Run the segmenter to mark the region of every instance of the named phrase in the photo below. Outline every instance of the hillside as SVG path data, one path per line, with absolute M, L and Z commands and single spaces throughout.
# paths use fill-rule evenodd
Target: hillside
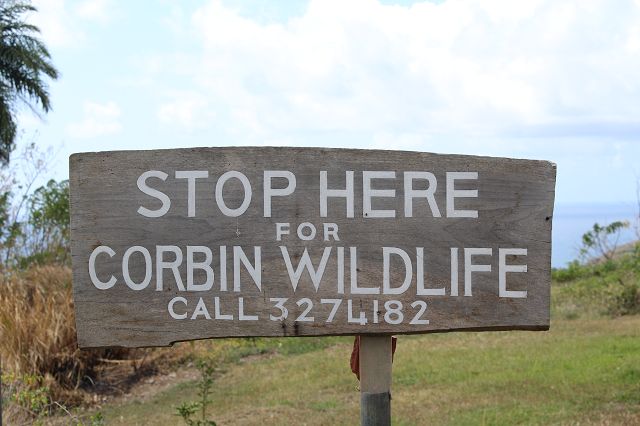
M 11 277 L 0 293 L 3 303 L 3 360 L 13 360 L 22 373 L 37 374 L 46 364 L 45 377 L 28 385 L 29 376 L 4 375 L 3 404 L 6 413 L 17 415 L 11 424 L 27 424 L 34 419 L 24 415 L 29 409 L 44 424 L 181 424 L 176 409 L 182 404 L 198 400 L 199 374 L 195 366 L 204 359 L 213 370 L 208 417 L 220 424 L 359 424 L 359 384 L 349 368 L 352 338 L 230 339 L 183 343 L 172 348 L 155 350 L 74 352 L 73 328 L 63 327 L 64 334 L 53 335 L 39 318 L 51 318 L 58 324 L 71 324 L 69 272 L 66 268 L 38 267 L 24 275 Z M 551 330 L 547 332 L 490 332 L 400 336 L 394 365 L 392 411 L 395 424 L 640 424 L 640 258 L 637 249 L 610 262 L 571 265 L 553 272 Z M 24 308 L 24 300 L 32 300 L 31 317 L 11 315 Z M 70 380 L 81 380 L 76 388 L 54 380 Z M 72 371 L 65 370 L 68 360 L 73 360 Z M 10 387 L 22 379 L 22 387 Z M 7 386 L 7 377 L 15 380 Z
M 640 424 L 640 294 L 638 290 L 638 257 L 631 252 L 613 262 L 581 266 L 573 263 L 569 268 L 554 271 L 552 321 L 551 330 L 547 332 L 509 332 L 459 333 L 413 336 L 400 336 L 394 365 L 392 410 L 395 424 Z M 222 366 L 213 386 L 209 416 L 220 424 L 275 425 L 285 422 L 295 424 L 359 424 L 359 384 L 349 369 L 350 338 L 324 339 L 259 340 L 255 352 L 264 354 L 234 360 Z M 105 407 L 102 413 L 109 424 L 176 424 L 175 408 L 183 402 L 197 399 L 196 380 L 176 384 L 142 400 L 132 394 L 125 402 Z M 298 346 L 301 353 L 293 353 Z

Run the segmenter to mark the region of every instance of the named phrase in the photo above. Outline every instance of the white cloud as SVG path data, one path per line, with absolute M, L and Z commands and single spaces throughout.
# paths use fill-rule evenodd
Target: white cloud
M 86 101 L 83 107 L 84 116 L 82 120 L 78 122 L 72 123 L 67 126 L 67 132 L 70 137 L 81 139 L 87 139 L 119 133 L 122 128 L 120 121 L 121 111 L 118 105 L 114 102 L 108 102 L 103 104 Z
M 110 0 L 86 0 L 76 5 L 75 10 L 75 14 L 80 18 L 91 21 L 106 22 L 111 18 L 111 7 Z
M 640 7 L 631 1 L 609 2 L 604 0 L 572 1 L 533 0 L 525 3 L 506 0 L 450 0 L 440 4 L 420 2 L 408 7 L 383 5 L 376 0 L 311 0 L 304 14 L 282 23 L 264 23 L 235 12 L 219 0 L 212 0 L 192 14 L 193 37 L 200 43 L 200 52 L 176 62 L 174 53 L 152 59 L 162 64 L 151 72 L 165 83 L 171 74 L 193 83 L 192 90 L 211 100 L 208 106 L 217 113 L 209 125 L 223 128 L 230 134 L 241 135 L 248 144 L 266 140 L 287 140 L 295 132 L 359 132 L 375 144 L 397 138 L 403 146 L 429 145 L 429 140 L 463 138 L 563 137 L 576 137 L 588 124 L 602 130 L 616 128 L 614 138 L 635 137 L 634 131 L 622 136 L 620 128 L 634 129 L 640 125 L 640 103 L 636 102 L 640 87 L 640 57 L 633 53 L 639 47 Z M 157 116 L 164 121 L 171 112 L 185 124 L 193 124 L 194 99 L 186 98 L 181 104 L 162 105 Z M 184 14 L 174 13 L 174 19 L 184 19 Z M 184 22 L 175 22 L 175 27 L 186 28 Z
M 171 125 L 177 125 L 190 130 L 207 127 L 215 116 L 214 113 L 208 110 L 208 102 L 205 96 L 195 92 L 178 91 L 169 93 L 170 101 L 160 104 L 157 115 L 161 122 Z
M 39 27 L 48 46 L 59 47 L 73 47 L 83 44 L 87 37 L 87 24 L 106 23 L 110 19 L 112 6 L 109 0 L 91 0 L 79 1 L 57 0 L 34 0 L 33 4 L 37 9 L 36 13 L 31 14 L 30 19 L 32 23 Z
M 37 12 L 31 15 L 31 21 L 40 28 L 47 45 L 56 47 L 63 46 L 73 46 L 82 43 L 85 37 L 84 33 L 75 25 L 72 18 L 72 14 L 64 0 L 34 0 L 33 5 L 37 8 Z

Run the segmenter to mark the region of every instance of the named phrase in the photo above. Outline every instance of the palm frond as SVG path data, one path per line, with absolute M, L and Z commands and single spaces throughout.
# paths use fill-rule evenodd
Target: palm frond
M 0 162 L 7 163 L 9 159 L 9 155 L 13 148 L 17 130 L 17 126 L 14 119 L 14 115 L 11 107 L 11 103 L 9 102 L 0 94 Z
M 22 0 L 0 0 L 0 163 L 6 163 L 15 141 L 17 126 L 15 118 L 16 102 L 22 103 L 28 106 L 32 111 L 37 112 L 36 104 L 46 113 L 51 109 L 48 86 L 43 78 L 57 79 L 59 74 L 51 61 L 51 56 L 46 46 L 38 37 L 40 31 L 38 27 L 25 21 L 24 14 L 37 11 L 35 7 L 28 1 Z

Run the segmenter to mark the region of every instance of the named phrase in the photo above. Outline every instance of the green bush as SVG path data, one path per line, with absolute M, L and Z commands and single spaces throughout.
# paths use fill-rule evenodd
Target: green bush
M 626 221 L 616 221 L 609 224 L 602 226 L 597 223 L 594 224 L 591 230 L 582 235 L 582 242 L 581 255 L 588 259 L 603 259 L 607 261 L 612 260 L 616 253 L 617 246 L 622 229 L 629 228 L 630 224 Z
M 609 247 L 610 251 L 605 251 L 607 255 L 582 264 L 576 260 L 568 264 L 566 268 L 552 269 L 552 278 L 556 285 L 553 291 L 552 304 L 555 315 L 560 315 L 566 319 L 573 319 L 586 316 L 600 315 L 617 316 L 635 314 L 640 313 L 640 243 L 636 243 L 632 251 L 619 252 L 614 255 L 617 243 L 609 241 L 610 237 L 626 226 L 626 222 L 614 222 L 613 224 L 602 226 L 595 224 L 592 230 L 586 233 L 583 238 L 584 246 L 581 251 L 594 253 L 593 247 Z
M 29 374 L 3 373 L 1 378 L 2 390 L 3 406 L 7 408 L 7 420 L 13 422 L 29 421 L 35 419 L 40 419 L 51 414 L 52 410 L 52 401 L 49 387 L 44 384 L 44 379 L 41 375 Z
M 589 274 L 590 270 L 586 265 L 582 265 L 579 261 L 575 260 L 569 263 L 568 263 L 566 268 L 554 268 L 552 271 L 552 279 L 558 282 L 565 282 L 572 281 L 579 278 L 583 277 Z
M 639 314 L 640 312 L 640 286 L 637 282 L 626 283 L 622 283 L 622 289 L 615 297 L 615 302 L 610 310 L 610 314 L 617 316 Z
M 70 258 L 69 253 L 70 224 L 69 215 L 69 195 L 68 180 L 60 181 L 50 180 L 47 184 L 38 188 L 29 195 L 18 196 L 10 191 L 0 195 L 0 257 L 5 271 L 12 268 L 25 269 L 34 264 L 42 265 L 47 264 L 68 264 Z
M 31 231 L 30 242 L 31 246 L 30 253 L 21 258 L 19 266 L 23 268 L 33 263 L 40 264 L 58 263 L 63 264 L 68 263 L 69 253 L 70 223 L 68 180 L 58 182 L 51 180 L 45 185 L 35 190 L 28 200 L 28 225 Z

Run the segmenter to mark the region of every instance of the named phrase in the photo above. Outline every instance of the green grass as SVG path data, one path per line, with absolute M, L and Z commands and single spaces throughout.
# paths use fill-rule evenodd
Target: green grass
M 554 272 L 552 291 L 552 324 L 549 332 L 497 332 L 440 334 L 399 337 L 393 370 L 392 403 L 393 424 L 400 425 L 444 424 L 460 425 L 573 424 L 640 424 L 640 322 L 638 293 L 640 250 L 610 263 L 571 266 Z M 220 376 L 215 381 L 209 414 L 218 424 L 275 425 L 310 425 L 359 424 L 359 385 L 349 366 L 352 338 L 330 337 L 326 338 L 237 339 L 205 342 L 195 345 L 197 356 L 205 354 L 222 359 Z M 108 424 L 180 424 L 174 408 L 184 402 L 196 400 L 196 382 L 181 383 L 142 402 L 134 397 L 125 403 L 105 407 L 102 412 Z
M 408 425 L 429 424 L 560 424 L 640 421 L 640 316 L 629 316 L 615 319 L 571 320 L 555 320 L 549 332 L 458 333 L 400 337 L 393 372 L 392 405 L 394 424 Z M 255 358 L 231 364 L 215 382 L 209 416 L 220 424 L 358 424 L 359 408 L 358 382 L 349 370 L 350 338 L 290 339 L 295 346 L 298 340 L 327 340 L 329 346 L 306 353 Z M 195 382 L 177 385 L 144 403 L 134 400 L 102 410 L 108 424 L 176 424 L 175 407 L 182 402 L 196 399 Z
M 558 318 L 572 319 L 608 316 L 616 316 L 628 314 L 640 314 L 640 247 L 635 252 L 613 261 L 587 265 L 581 265 L 576 262 L 569 264 L 567 268 L 553 271 L 554 281 L 552 287 L 552 316 Z

